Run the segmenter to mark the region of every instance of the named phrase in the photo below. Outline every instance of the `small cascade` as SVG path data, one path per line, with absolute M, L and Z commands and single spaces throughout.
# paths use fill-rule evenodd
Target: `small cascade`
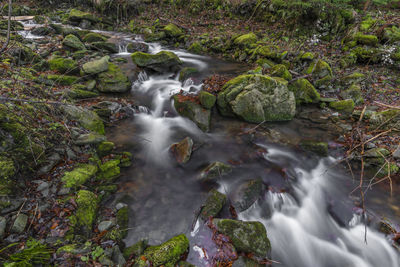
M 128 55 L 130 54 L 127 49 L 127 46 L 129 45 L 125 44 L 120 44 L 119 46 L 118 44 L 119 50 L 118 55 Z

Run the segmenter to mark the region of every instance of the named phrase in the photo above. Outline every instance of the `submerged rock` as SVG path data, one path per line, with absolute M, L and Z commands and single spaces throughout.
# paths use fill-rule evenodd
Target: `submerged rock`
M 200 175 L 200 179 L 203 181 L 211 181 L 223 176 L 231 172 L 232 171 L 232 167 L 231 166 L 221 162 L 214 162 L 209 165 L 204 169 L 201 171 Z
M 182 99 L 180 95 L 173 95 L 174 102 L 174 106 L 177 112 L 181 115 L 188 118 L 194 122 L 200 129 L 206 132 L 210 130 L 211 116 L 211 110 L 205 109 L 199 104 L 193 100 L 184 98 Z
M 256 179 L 247 182 L 241 185 L 236 191 L 233 197 L 233 205 L 236 211 L 241 212 L 248 209 L 255 202 L 256 202 L 261 195 L 264 187 L 261 179 Z
M 166 51 L 162 51 L 154 55 L 149 54 L 141 52 L 136 52 L 131 55 L 133 61 L 137 66 L 153 70 L 157 72 L 168 72 L 172 71 L 173 72 L 178 71 L 182 62 L 177 55 L 172 52 Z
M 170 150 L 171 152 L 174 156 L 178 163 L 183 163 L 183 164 L 189 161 L 192 152 L 193 146 L 193 140 L 189 137 L 184 138 L 181 142 L 171 145 Z
M 217 102 L 219 110 L 223 116 L 229 116 L 235 115 L 248 122 L 259 123 L 266 121 L 283 121 L 290 120 L 294 117 L 296 109 L 296 104 L 293 92 L 289 91 L 287 87 L 287 81 L 280 78 L 273 78 L 268 76 L 255 74 L 256 75 L 241 75 L 231 80 L 225 84 L 218 96 Z
M 321 142 L 309 140 L 304 140 L 300 142 L 300 146 L 303 150 L 312 152 L 317 154 L 321 156 L 327 156 L 328 154 L 328 144 L 325 142 Z
M 97 80 L 98 78 L 98 89 L 100 92 L 109 93 L 123 93 L 129 91 L 131 85 L 128 78 L 118 66 L 114 64 L 110 63 L 108 63 L 108 70 L 99 74 Z
M 212 189 L 209 193 L 207 198 L 201 210 L 201 214 L 200 215 L 203 220 L 207 220 L 210 216 L 214 218 L 215 217 L 217 216 L 222 209 L 225 204 L 227 199 L 226 195 L 223 194 L 214 189 Z
M 235 220 L 227 219 L 214 219 L 213 222 L 219 232 L 229 237 L 231 240 L 235 248 L 240 252 L 249 253 L 253 253 L 258 256 L 263 257 L 267 256 L 271 249 L 270 241 L 268 239 L 266 230 L 263 224 L 259 222 L 247 222 Z

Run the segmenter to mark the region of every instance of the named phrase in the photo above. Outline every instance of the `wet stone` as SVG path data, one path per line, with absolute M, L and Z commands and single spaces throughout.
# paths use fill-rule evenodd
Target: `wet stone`
M 223 194 L 214 189 L 212 189 L 209 194 L 205 202 L 201 211 L 201 215 L 200 215 L 203 220 L 207 220 L 210 216 L 212 217 L 216 217 L 219 213 L 225 204 L 227 199 L 226 195 Z
M 12 227 L 12 232 L 17 233 L 22 233 L 24 230 L 27 224 L 28 220 L 28 216 L 24 214 L 20 213 L 16 218 Z
M 190 159 L 193 147 L 193 140 L 189 137 L 184 138 L 181 142 L 171 145 L 170 150 L 173 155 L 179 164 L 180 163 L 185 163 L 189 161 Z
M 256 202 L 261 195 L 263 190 L 263 184 L 261 179 L 255 179 L 250 181 L 249 181 L 239 186 L 233 197 L 233 205 L 238 213 L 248 209 L 251 205 Z
M 221 162 L 214 162 L 209 165 L 204 169 L 201 171 L 200 175 L 200 179 L 203 181 L 210 181 L 215 180 L 231 172 L 233 168 L 229 165 Z

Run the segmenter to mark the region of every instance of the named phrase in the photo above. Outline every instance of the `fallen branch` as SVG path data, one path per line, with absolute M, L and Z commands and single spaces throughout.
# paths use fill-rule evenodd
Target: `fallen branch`
M 395 106 L 382 103 L 378 102 L 379 101 L 374 101 L 375 104 L 386 107 L 394 109 L 399 109 L 400 111 L 400 106 Z

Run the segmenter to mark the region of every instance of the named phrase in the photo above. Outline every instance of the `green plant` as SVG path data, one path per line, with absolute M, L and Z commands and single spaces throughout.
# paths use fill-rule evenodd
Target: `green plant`
M 9 261 L 4 264 L 5 267 L 10 266 L 24 266 L 29 267 L 38 264 L 48 265 L 48 261 L 51 259 L 52 250 L 47 247 L 47 245 L 43 244 L 38 241 L 34 239 L 31 239 L 26 242 L 25 246 L 26 246 L 23 250 L 11 255 L 9 258 Z

